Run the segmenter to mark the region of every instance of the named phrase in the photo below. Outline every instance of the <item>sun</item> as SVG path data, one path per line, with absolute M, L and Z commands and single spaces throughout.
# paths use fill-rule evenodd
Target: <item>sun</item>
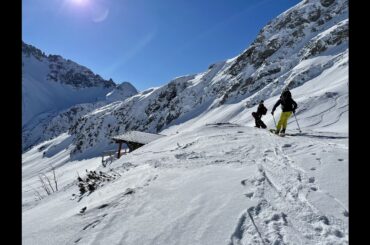
M 72 4 L 83 6 L 88 4 L 89 0 L 70 0 L 70 2 L 74 3 Z

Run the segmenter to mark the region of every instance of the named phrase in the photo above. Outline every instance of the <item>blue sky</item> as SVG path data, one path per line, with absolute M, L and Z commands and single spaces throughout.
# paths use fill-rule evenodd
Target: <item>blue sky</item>
M 47 54 L 59 54 L 89 68 L 106 79 L 112 78 L 117 84 L 128 80 L 140 91 L 165 84 L 175 77 L 205 71 L 210 64 L 231 58 L 241 53 L 255 38 L 261 28 L 269 21 L 284 11 L 301 1 L 294 0 L 115 0 L 22 0 L 22 38 L 26 43 L 31 44 L 39 48 Z

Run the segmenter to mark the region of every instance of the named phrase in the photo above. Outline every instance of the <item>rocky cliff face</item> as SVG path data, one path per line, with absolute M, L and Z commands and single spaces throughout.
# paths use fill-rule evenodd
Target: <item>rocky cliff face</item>
M 251 95 L 269 84 L 278 84 L 282 82 L 287 82 L 291 88 L 298 84 L 294 76 L 290 76 L 289 71 L 294 67 L 304 60 L 319 55 L 324 55 L 325 51 L 339 52 L 347 47 L 348 43 L 348 1 L 302 1 L 301 3 L 280 15 L 269 23 L 262 29 L 253 43 L 239 56 L 232 63 L 225 73 L 232 85 L 228 88 L 222 96 L 220 103 L 225 103 L 242 97 Z M 335 47 L 340 49 L 335 51 Z M 288 81 L 285 80 L 289 77 Z
M 94 73 L 89 69 L 74 62 L 59 55 L 50 55 L 46 56 L 45 53 L 33 46 L 22 42 L 23 66 L 27 66 L 31 59 L 33 58 L 40 62 L 45 64 L 49 68 L 46 75 L 46 80 L 63 84 L 67 84 L 75 88 L 87 88 L 92 87 L 115 88 L 116 86 L 112 79 L 106 80 Z

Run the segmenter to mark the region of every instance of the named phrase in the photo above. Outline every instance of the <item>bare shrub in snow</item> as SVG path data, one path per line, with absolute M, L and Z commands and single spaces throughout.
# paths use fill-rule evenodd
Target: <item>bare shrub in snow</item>
M 43 190 L 46 195 L 50 195 L 53 193 L 58 191 L 58 182 L 55 171 L 55 167 L 53 166 L 51 166 L 52 172 L 52 176 L 50 177 L 44 173 L 40 173 L 38 176 L 39 181 L 41 185 L 41 189 Z M 35 189 L 34 188 L 35 195 L 39 201 L 45 197 L 45 195 L 43 196 L 40 192 Z

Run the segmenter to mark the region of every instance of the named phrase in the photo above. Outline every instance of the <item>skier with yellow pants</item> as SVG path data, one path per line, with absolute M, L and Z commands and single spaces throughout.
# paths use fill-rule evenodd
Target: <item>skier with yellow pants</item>
M 276 127 L 275 133 L 278 134 L 284 135 L 286 130 L 288 120 L 292 113 L 295 113 L 296 107 L 297 109 L 297 104 L 292 98 L 291 92 L 287 89 L 285 90 L 284 90 L 279 99 L 274 106 L 271 113 L 273 115 L 276 108 L 281 104 L 282 112 L 280 118 Z

